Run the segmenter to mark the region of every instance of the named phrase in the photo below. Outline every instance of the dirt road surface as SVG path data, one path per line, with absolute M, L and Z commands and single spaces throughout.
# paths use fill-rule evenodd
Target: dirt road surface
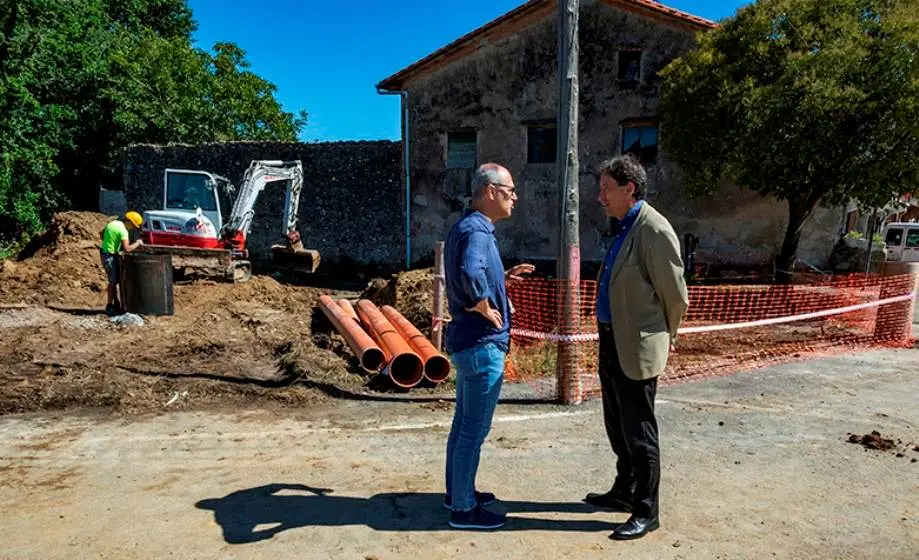
M 0 419 L 0 523 L 4 526 L 1 558 L 357 558 L 608 558 L 867 558 L 912 559 L 919 557 L 919 382 L 917 350 L 882 350 L 773 367 L 750 373 L 666 387 L 660 391 L 658 405 L 663 442 L 662 529 L 637 542 L 619 543 L 606 537 L 626 515 L 594 511 L 579 501 L 585 493 L 608 487 L 612 465 L 597 401 L 580 407 L 502 405 L 483 455 L 478 487 L 497 493 L 510 520 L 505 530 L 482 533 L 449 530 L 441 503 L 443 449 L 452 410 L 451 403 L 325 402 L 301 411 L 182 412 L 146 417 L 114 417 L 91 412 L 11 416 Z M 896 444 L 883 452 L 847 442 L 849 434 L 867 434 L 875 430 Z

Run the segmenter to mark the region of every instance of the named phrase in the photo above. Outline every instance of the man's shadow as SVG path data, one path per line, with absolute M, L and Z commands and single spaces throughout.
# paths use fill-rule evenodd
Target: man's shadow
M 272 538 L 275 534 L 298 527 L 365 525 L 378 531 L 435 531 L 448 530 L 448 513 L 442 506 L 443 495 L 431 493 L 383 493 L 367 498 L 340 496 L 333 496 L 331 489 L 310 487 L 302 484 L 278 483 L 236 491 L 221 498 L 201 500 L 195 504 L 197 508 L 214 511 L 215 520 L 222 528 L 225 541 L 232 544 L 243 544 Z M 619 524 L 596 520 L 556 520 L 511 516 L 502 531 L 540 530 L 559 531 L 613 531 Z M 598 510 L 582 503 L 501 502 L 489 508 L 495 511 L 515 513 L 534 512 L 591 513 Z

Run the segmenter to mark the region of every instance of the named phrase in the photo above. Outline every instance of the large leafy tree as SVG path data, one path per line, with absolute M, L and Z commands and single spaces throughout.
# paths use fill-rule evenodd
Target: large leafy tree
M 727 180 L 788 203 L 788 226 L 776 264 L 779 280 L 789 280 L 804 224 L 820 204 L 836 204 L 855 199 L 867 206 L 879 206 L 919 185 L 919 4 L 915 0 L 760 0 L 699 38 L 699 46 L 664 69 L 661 114 L 664 147 L 684 169 L 688 190 L 698 195 L 716 195 L 720 181 Z
M 243 51 L 231 43 L 217 43 L 210 52 L 192 47 L 191 35 L 196 27 L 186 0 L 6 0 L 0 18 L 0 240 L 36 230 L 49 213 L 62 207 L 93 208 L 100 185 L 119 185 L 120 149 L 131 143 L 200 142 L 226 140 L 295 140 L 306 121 L 306 113 L 285 113 L 275 97 L 275 86 L 251 72 Z

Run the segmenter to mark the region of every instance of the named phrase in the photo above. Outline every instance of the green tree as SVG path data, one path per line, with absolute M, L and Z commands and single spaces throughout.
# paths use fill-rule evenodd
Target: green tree
M 663 71 L 661 121 L 664 147 L 683 168 L 690 193 L 714 196 L 722 179 L 787 202 L 789 220 L 781 250 L 776 260 L 779 281 L 789 281 L 793 270 L 802 228 L 819 204 L 839 204 L 852 199 L 869 206 L 879 206 L 919 184 L 919 39 L 919 4 L 914 0 L 760 0 L 699 38 L 698 48 L 675 61 Z
M 9 0 L 10 8 L 0 12 L 0 241 L 34 231 L 50 213 L 63 207 L 94 208 L 99 185 L 119 185 L 120 150 L 132 143 L 199 142 L 229 140 L 295 140 L 306 121 L 306 112 L 286 113 L 275 98 L 276 87 L 250 71 L 244 52 L 232 43 L 218 43 L 211 52 L 192 47 L 191 36 L 196 26 L 186 0 Z

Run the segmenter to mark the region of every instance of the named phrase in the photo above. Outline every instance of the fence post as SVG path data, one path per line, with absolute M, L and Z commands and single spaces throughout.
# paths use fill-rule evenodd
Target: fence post
M 903 302 L 883 305 L 878 308 L 874 334 L 875 341 L 896 346 L 908 345 L 912 339 L 912 327 L 916 299 Z M 882 275 L 879 299 L 915 294 L 919 291 L 919 263 L 885 262 L 881 266 Z M 892 281 L 890 277 L 900 277 L 903 281 Z
M 438 352 L 442 351 L 443 323 L 443 304 L 445 285 L 445 274 L 443 256 L 445 243 L 440 241 L 435 244 L 434 284 L 433 290 L 432 329 L 432 342 Z

